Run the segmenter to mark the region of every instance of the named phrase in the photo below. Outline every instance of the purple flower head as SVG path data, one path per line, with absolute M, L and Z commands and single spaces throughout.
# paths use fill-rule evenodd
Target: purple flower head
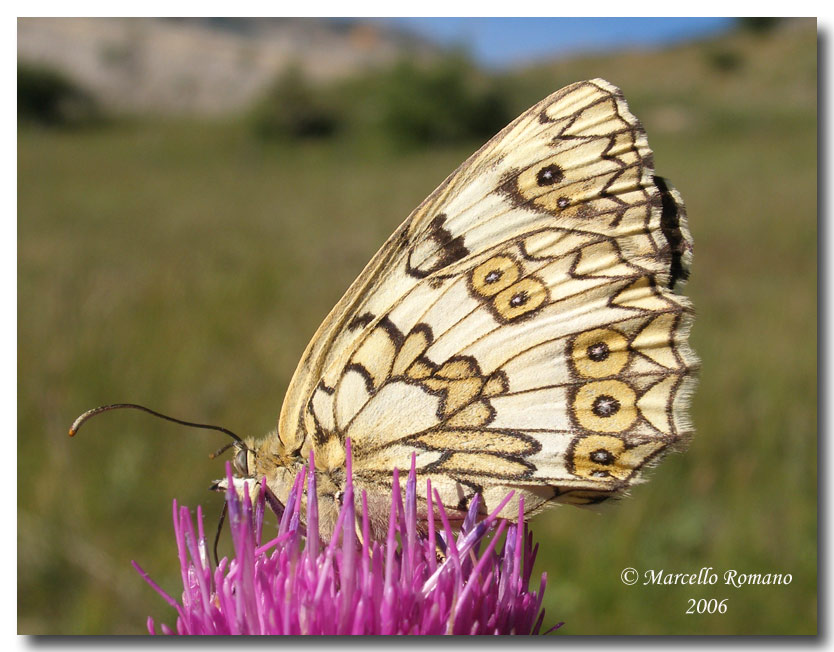
M 223 558 L 213 572 L 209 565 L 202 513 L 198 506 L 196 534 L 189 509 L 174 502 L 174 524 L 184 587 L 181 604 L 167 594 L 134 562 L 139 574 L 177 610 L 176 633 L 163 624 L 162 633 L 196 634 L 539 634 L 545 612 L 540 608 L 547 578 L 543 573 L 538 592 L 527 589 L 537 550 L 523 520 L 523 500 L 519 507 L 519 525 L 495 518 L 512 494 L 487 517 L 478 521 L 478 497 L 474 498 L 459 533 L 453 533 L 440 500 L 428 481 L 427 534 L 418 533 L 415 457 L 407 480 L 404 503 L 395 469 L 387 540 L 371 541 L 366 492 L 361 495 L 361 515 L 356 519 L 349 440 L 347 444 L 347 484 L 332 541 L 323 546 L 318 535 L 317 504 L 313 454 L 308 468 L 297 475 L 281 518 L 277 536 L 263 544 L 261 540 L 267 483 L 263 482 L 255 501 L 240 498 L 233 487 L 230 464 L 226 466 L 228 485 L 226 499 L 235 558 Z M 307 476 L 307 524 L 301 523 L 301 507 L 305 472 Z M 156 633 L 154 622 L 148 619 L 149 632 Z

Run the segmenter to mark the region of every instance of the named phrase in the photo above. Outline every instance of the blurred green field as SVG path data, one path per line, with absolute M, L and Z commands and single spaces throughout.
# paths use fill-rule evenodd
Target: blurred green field
M 222 501 L 205 490 L 223 467 L 206 455 L 225 442 L 221 435 L 185 429 L 128 411 L 101 416 L 72 441 L 66 427 L 85 409 L 110 402 L 135 401 L 186 419 L 217 423 L 242 434 L 261 435 L 274 427 L 286 385 L 304 347 L 318 324 L 391 230 L 480 143 L 401 154 L 352 142 L 265 146 L 251 139 L 242 124 L 151 120 L 77 131 L 19 130 L 18 516 L 18 632 L 23 633 L 144 633 L 146 616 L 172 624 L 176 614 L 132 571 L 132 558 L 175 596 L 180 576 L 171 524 L 171 499 L 207 509 L 211 528 Z M 517 112 L 572 80 L 601 76 L 620 86 L 649 133 L 658 170 L 673 181 L 685 198 L 697 251 L 688 290 L 699 313 L 691 339 L 704 364 L 692 411 L 698 434 L 687 454 L 668 459 L 629 498 L 595 512 L 562 506 L 539 517 L 532 523 L 541 548 L 537 569 L 548 573 L 546 624 L 564 620 L 563 634 L 811 634 L 817 631 L 816 138 L 816 31 L 789 28 L 764 37 L 740 34 L 660 52 L 622 53 L 526 69 L 511 79 Z M 619 574 L 624 567 L 697 573 L 704 566 L 723 571 L 791 573 L 789 586 L 623 586 Z M 729 598 L 725 615 L 685 615 L 689 598 Z

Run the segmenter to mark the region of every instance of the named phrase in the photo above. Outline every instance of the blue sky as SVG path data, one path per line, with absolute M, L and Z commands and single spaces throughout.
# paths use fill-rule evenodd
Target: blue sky
M 484 65 L 501 67 L 537 59 L 581 52 L 591 52 L 632 47 L 656 47 L 725 30 L 732 24 L 732 18 L 399 18 L 391 20 L 396 24 L 442 44 L 462 44 Z

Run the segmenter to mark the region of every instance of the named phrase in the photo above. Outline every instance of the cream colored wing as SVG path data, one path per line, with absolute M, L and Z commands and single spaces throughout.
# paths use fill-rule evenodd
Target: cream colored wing
M 525 496 L 528 513 L 549 501 L 593 502 L 621 492 L 637 480 L 641 469 L 669 449 L 679 447 L 692 434 L 686 411 L 696 359 L 686 342 L 692 311 L 688 301 L 673 289 L 687 277 L 692 245 L 680 196 L 655 175 L 646 136 L 616 87 L 598 79 L 568 86 L 529 109 L 462 165 L 396 231 L 325 320 L 299 364 L 282 411 L 279 432 L 289 451 L 316 449 L 317 468 L 334 470 L 343 466 L 345 437 L 353 442 L 355 480 L 362 487 L 390 487 L 392 468 L 406 469 L 414 452 L 421 477 L 430 477 L 447 508 L 464 510 L 473 493 L 483 493 L 487 508 L 513 487 Z

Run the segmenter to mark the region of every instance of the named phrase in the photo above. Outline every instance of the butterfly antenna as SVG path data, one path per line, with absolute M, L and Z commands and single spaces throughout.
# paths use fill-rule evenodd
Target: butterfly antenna
M 204 424 L 186 421 L 165 415 L 138 404 L 124 403 L 102 406 L 89 410 L 78 417 L 73 423 L 69 430 L 69 436 L 73 437 L 84 423 L 91 418 L 99 414 L 110 410 L 128 408 L 140 410 L 155 416 L 178 424 L 197 428 L 213 430 L 221 432 L 229 436 L 239 445 L 248 451 L 248 447 L 238 435 L 227 429 L 222 427 L 209 424 Z M 229 444 L 215 453 L 212 457 L 216 456 L 235 444 Z

